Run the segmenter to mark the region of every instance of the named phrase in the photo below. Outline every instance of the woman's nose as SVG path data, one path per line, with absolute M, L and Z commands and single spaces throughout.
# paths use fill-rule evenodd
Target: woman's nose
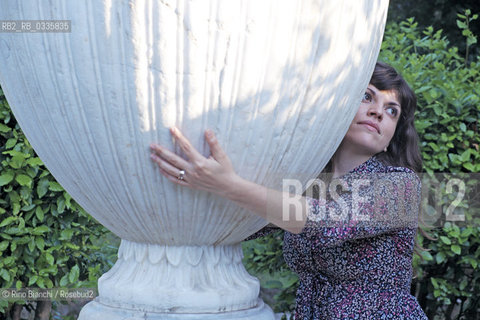
M 367 112 L 367 115 L 376 117 L 380 120 L 382 119 L 383 115 L 383 109 L 379 103 L 375 103 L 370 106 Z

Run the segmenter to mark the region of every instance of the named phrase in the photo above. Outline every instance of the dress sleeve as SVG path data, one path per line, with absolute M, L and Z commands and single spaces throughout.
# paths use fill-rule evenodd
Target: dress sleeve
M 301 234 L 310 239 L 313 243 L 323 246 L 334 246 L 352 240 L 371 237 L 401 229 L 416 229 L 418 225 L 418 217 L 421 189 L 421 184 L 417 175 L 409 169 L 392 167 L 391 172 L 373 174 L 350 177 L 342 182 L 345 192 L 338 196 L 307 198 L 308 208 L 307 220 Z

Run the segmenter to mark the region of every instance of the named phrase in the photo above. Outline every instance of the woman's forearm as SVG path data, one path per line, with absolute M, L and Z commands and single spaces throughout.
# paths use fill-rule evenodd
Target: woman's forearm
M 293 233 L 300 233 L 305 225 L 307 213 L 307 203 L 305 197 L 291 195 L 286 193 L 267 188 L 263 186 L 241 178 L 237 176 L 222 196 L 234 202 L 240 206 L 249 210 L 268 221 L 283 229 Z

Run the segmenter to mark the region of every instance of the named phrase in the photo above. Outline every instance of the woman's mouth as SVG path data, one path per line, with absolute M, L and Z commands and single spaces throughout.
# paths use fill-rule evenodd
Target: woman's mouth
M 376 133 L 380 134 L 380 130 L 378 125 L 376 123 L 369 121 L 362 121 L 357 124 L 360 124 L 366 126 L 368 130 L 372 131 L 373 132 L 378 132 Z

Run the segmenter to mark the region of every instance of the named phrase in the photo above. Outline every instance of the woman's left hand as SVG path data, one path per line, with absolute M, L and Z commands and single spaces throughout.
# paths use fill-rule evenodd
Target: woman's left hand
M 154 162 L 157 163 L 161 173 L 168 179 L 174 183 L 180 185 L 211 192 L 227 198 L 229 192 L 241 178 L 235 172 L 229 158 L 219 144 L 212 130 L 205 130 L 205 138 L 210 148 L 211 156 L 207 158 L 200 154 L 182 134 L 176 127 L 170 129 L 172 135 L 188 158 L 188 161 L 159 145 L 151 143 L 151 147 L 152 152 L 151 157 Z

